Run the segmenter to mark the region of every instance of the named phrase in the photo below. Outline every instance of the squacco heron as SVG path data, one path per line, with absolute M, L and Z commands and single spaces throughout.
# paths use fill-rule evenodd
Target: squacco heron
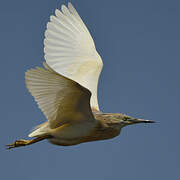
M 26 86 L 31 94 L 46 117 L 48 121 L 36 127 L 28 136 L 34 139 L 26 140 L 20 139 L 11 144 L 7 145 L 9 149 L 17 147 L 29 145 L 40 141 L 46 139 L 53 144 L 64 146 L 69 146 L 92 141 L 109 139 L 118 136 L 122 128 L 128 125 L 139 123 L 151 123 L 154 121 L 135 118 L 119 113 L 102 113 L 99 109 L 97 97 L 97 91 L 98 81 L 103 65 L 103 63 L 100 56 L 96 50 L 94 42 L 87 28 L 79 15 L 71 3 L 68 3 L 68 7 L 62 4 L 61 11 L 57 9 L 55 11 L 55 16 L 50 16 L 50 22 L 47 23 L 47 30 L 45 31 L 44 50 L 46 62 L 43 63 L 44 68 L 38 67 L 28 70 L 25 75 Z

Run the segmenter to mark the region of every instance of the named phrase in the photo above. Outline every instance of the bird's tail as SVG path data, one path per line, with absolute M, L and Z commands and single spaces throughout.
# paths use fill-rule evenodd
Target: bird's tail
M 28 136 L 31 137 L 39 137 L 43 135 L 48 135 L 48 128 L 49 130 L 48 122 L 46 122 L 44 123 L 39 125 L 35 127 L 32 131 Z

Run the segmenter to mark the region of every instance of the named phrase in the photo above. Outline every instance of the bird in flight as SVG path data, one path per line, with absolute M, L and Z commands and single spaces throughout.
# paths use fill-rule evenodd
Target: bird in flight
M 38 67 L 28 70 L 25 74 L 26 85 L 29 91 L 46 117 L 48 121 L 36 127 L 28 136 L 34 139 L 27 140 L 21 139 L 7 145 L 8 149 L 25 146 L 47 139 L 50 143 L 63 146 L 69 146 L 92 141 L 110 139 L 119 135 L 122 128 L 128 125 L 139 123 L 151 123 L 155 121 L 134 118 L 120 113 L 105 113 L 101 112 L 98 105 L 97 94 L 98 81 L 103 65 L 102 59 L 96 50 L 94 42 L 87 28 L 76 10 L 70 2 L 66 8 L 65 4 L 61 6 L 61 11 L 57 9 L 55 11 L 55 15 L 50 16 L 50 22 L 47 23 L 47 28 L 45 32 L 44 46 L 45 60 L 43 63 L 43 67 Z

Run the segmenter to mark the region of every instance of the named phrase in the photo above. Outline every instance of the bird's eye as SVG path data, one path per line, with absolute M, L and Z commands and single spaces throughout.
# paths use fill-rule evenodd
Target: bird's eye
M 126 121 L 131 118 L 127 116 L 126 116 L 122 119 L 125 121 Z

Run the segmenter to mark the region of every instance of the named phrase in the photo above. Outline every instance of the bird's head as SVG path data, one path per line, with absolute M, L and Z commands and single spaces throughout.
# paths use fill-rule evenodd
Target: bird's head
M 139 123 L 153 123 L 156 121 L 142 119 L 138 118 L 135 118 L 124 114 L 118 113 L 106 113 L 102 115 L 105 117 L 104 118 L 108 120 L 109 121 L 106 121 L 108 125 L 113 126 L 115 128 L 120 128 L 120 129 L 125 126 Z

